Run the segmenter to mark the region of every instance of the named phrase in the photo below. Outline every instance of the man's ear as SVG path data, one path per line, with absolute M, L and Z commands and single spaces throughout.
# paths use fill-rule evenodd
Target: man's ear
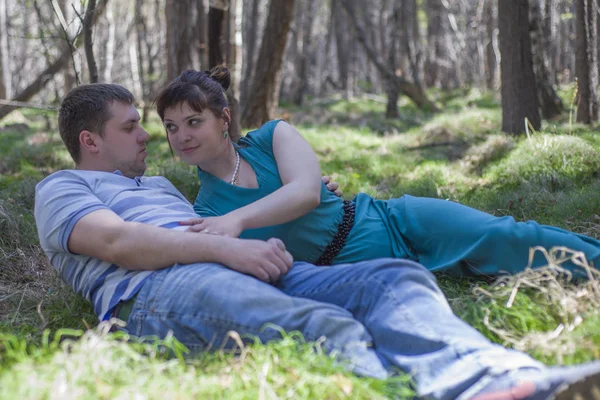
M 100 137 L 98 134 L 91 132 L 87 130 L 80 131 L 79 139 L 80 149 L 89 153 L 97 153 L 99 150 L 99 141 Z

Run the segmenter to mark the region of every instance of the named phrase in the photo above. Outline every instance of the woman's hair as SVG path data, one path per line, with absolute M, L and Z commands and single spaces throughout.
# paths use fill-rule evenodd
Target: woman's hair
M 229 135 L 233 141 L 237 141 L 241 135 L 237 118 L 237 109 L 235 100 L 227 90 L 231 82 L 231 75 L 225 66 L 217 66 L 208 71 L 186 70 L 168 84 L 157 96 L 154 101 L 159 117 L 164 121 L 165 110 L 186 102 L 195 112 L 201 112 L 205 109 L 211 110 L 216 117 L 224 117 L 222 110 L 226 107 L 230 108 Z

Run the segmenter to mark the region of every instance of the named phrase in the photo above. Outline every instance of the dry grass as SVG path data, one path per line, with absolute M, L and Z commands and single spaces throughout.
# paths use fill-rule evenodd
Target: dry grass
M 566 355 L 572 355 L 582 344 L 575 341 L 568 335 L 586 319 L 600 311 L 600 272 L 588 263 L 583 253 L 563 247 L 555 247 L 549 251 L 541 247 L 535 247 L 530 250 L 530 264 L 524 271 L 516 275 L 501 277 L 488 287 L 475 286 L 474 292 L 478 301 L 485 299 L 504 303 L 505 308 L 511 308 L 520 291 L 527 290 L 527 296 L 535 296 L 537 302 L 549 305 L 560 321 L 552 331 L 525 333 L 513 330 L 504 329 L 502 320 L 490 320 L 490 310 L 486 310 L 483 324 L 506 344 L 522 351 L 554 356 L 560 364 Z M 563 267 L 568 261 L 583 269 L 587 279 L 573 282 L 573 272 Z M 547 261 L 547 265 L 534 270 L 529 268 L 536 252 L 543 254 Z

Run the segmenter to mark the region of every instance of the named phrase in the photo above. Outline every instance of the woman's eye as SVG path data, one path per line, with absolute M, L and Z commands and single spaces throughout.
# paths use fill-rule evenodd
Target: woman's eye
M 192 126 L 199 124 L 201 121 L 198 119 L 192 119 L 190 120 L 189 121 L 189 125 Z
M 166 132 L 170 132 L 170 133 L 175 131 L 175 126 L 171 124 L 167 124 L 166 123 L 165 128 L 168 131 Z

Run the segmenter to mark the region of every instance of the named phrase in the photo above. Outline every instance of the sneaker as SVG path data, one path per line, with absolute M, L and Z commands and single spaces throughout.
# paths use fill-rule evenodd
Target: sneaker
M 545 370 L 517 370 L 503 376 L 495 382 L 491 384 L 471 400 L 600 400 L 600 361 L 569 367 L 552 367 Z

